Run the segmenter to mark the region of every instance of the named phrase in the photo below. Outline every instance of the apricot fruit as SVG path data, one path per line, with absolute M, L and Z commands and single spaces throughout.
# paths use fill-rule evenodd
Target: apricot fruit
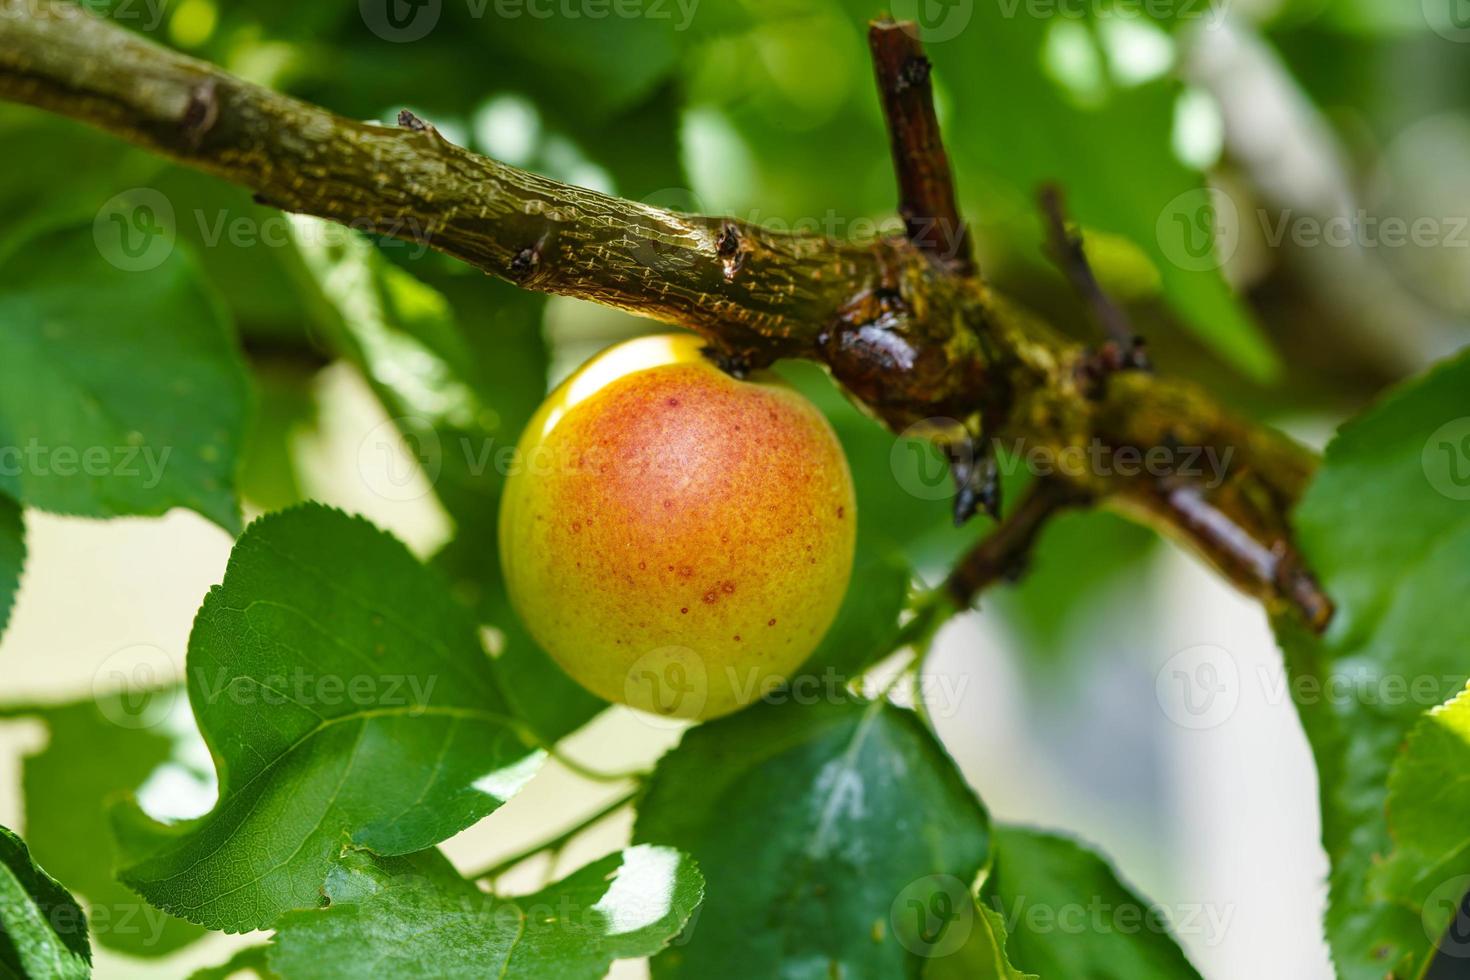
M 706 718 L 727 714 L 760 698 L 799 666 L 820 642 L 844 598 L 853 560 L 856 518 L 853 484 L 844 453 L 826 418 L 798 392 L 765 371 L 737 381 L 708 360 L 694 335 L 659 335 L 631 340 L 596 355 L 553 392 L 526 427 L 507 479 L 500 514 L 500 557 L 511 602 L 534 639 L 580 684 L 605 699 L 669 717 Z

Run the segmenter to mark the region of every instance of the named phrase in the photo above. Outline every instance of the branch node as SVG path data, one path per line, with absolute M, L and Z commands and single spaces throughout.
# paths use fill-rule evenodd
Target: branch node
M 539 245 L 528 246 L 520 250 L 511 261 L 508 272 L 510 278 L 519 282 L 528 279 L 540 263 L 540 250 Z
M 981 508 L 994 520 L 999 520 L 1002 494 L 998 466 L 992 442 L 967 435 L 964 439 L 946 445 L 952 474 L 957 488 L 953 509 L 955 527 L 963 526 Z
M 216 80 L 209 77 L 192 89 L 180 121 L 180 130 L 183 141 L 191 149 L 197 149 L 203 138 L 218 119 L 219 111 Z
M 721 260 L 724 278 L 728 282 L 733 281 L 743 267 L 750 248 L 742 238 L 736 225 L 726 221 L 721 227 L 716 243 L 716 252 Z
M 399 126 L 413 132 L 424 132 L 441 139 L 443 138 L 436 128 L 431 124 L 419 117 L 409 109 L 405 108 L 398 113 L 397 122 Z
M 904 63 L 897 78 L 896 91 L 902 92 L 911 87 L 922 86 L 928 82 L 931 74 L 932 68 L 931 62 L 923 54 L 910 56 Z
M 1145 343 L 1142 338 L 1134 336 L 1125 346 L 1110 340 L 1097 347 L 1088 351 L 1078 359 L 1074 367 L 1074 375 L 1082 391 L 1091 399 L 1095 400 L 1102 397 L 1107 377 L 1120 371 L 1131 370 L 1148 371 L 1152 370 Z

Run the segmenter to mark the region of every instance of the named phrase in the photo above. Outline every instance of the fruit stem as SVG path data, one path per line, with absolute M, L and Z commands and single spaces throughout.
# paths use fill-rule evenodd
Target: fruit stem
M 465 876 L 471 880 L 494 879 L 523 862 L 545 851 L 558 852 L 573 839 L 634 801 L 642 792 L 641 784 L 617 797 L 601 808 L 554 837 L 532 845 L 486 869 Z

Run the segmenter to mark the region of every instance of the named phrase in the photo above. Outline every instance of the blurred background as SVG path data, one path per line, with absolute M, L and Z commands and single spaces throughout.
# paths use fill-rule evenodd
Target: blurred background
M 1087 315 L 1043 257 L 1034 190 L 1045 179 L 1061 183 L 1104 287 L 1128 308 L 1161 370 L 1200 379 L 1238 409 L 1321 447 L 1342 418 L 1470 336 L 1470 2 L 1458 0 L 893 0 L 892 12 L 921 22 L 962 202 L 988 279 L 1065 330 L 1090 338 Z M 1331 976 L 1320 925 L 1325 893 L 1314 771 L 1263 612 L 1178 549 L 1106 513 L 1057 520 L 1020 585 L 999 587 L 943 631 L 922 679 L 942 739 L 996 817 L 1078 832 L 1169 913 L 1187 953 L 1207 978 Z M 352 117 L 389 121 L 408 106 L 452 140 L 521 167 L 652 204 L 853 238 L 892 222 L 893 177 L 863 33 L 880 6 L 856 0 L 499 0 L 388 0 L 303 4 L 282 0 L 125 0 L 92 8 L 154 39 Z M 526 295 L 411 243 L 346 241 L 251 203 L 247 193 L 170 166 L 74 124 L 0 104 L 0 253 L 58 222 L 95 223 L 146 198 L 162 218 L 167 252 L 190 256 L 232 321 L 257 391 L 240 484 L 248 516 L 315 498 L 364 514 L 443 566 L 492 625 L 494 465 L 453 458 L 450 435 L 506 448 L 546 388 L 592 352 L 653 325 L 578 302 Z M 90 707 L 119 668 L 167 681 L 181 676 L 191 617 L 229 556 L 230 536 L 194 513 L 101 522 L 26 512 L 29 562 L 0 652 L 0 822 L 34 838 L 41 801 L 21 790 L 82 780 L 45 749 L 70 737 L 158 815 L 188 815 L 210 807 L 212 770 L 181 698 L 163 725 L 142 733 L 110 725 Z M 930 582 L 985 525 L 951 529 L 947 479 L 927 451 L 883 433 L 807 365 L 782 368 L 827 410 L 850 452 L 868 547 L 899 552 Z M 461 868 L 483 866 L 594 811 L 620 789 L 552 766 L 505 809 L 446 845 Z M 614 708 L 565 743 L 569 756 L 608 772 L 645 764 L 678 739 L 678 731 Z M 179 976 L 250 940 L 181 930 L 143 959 L 101 936 L 99 976 Z M 632 822 L 624 813 L 577 841 L 558 860 L 565 871 L 621 842 Z M 505 882 L 534 888 L 549 869 L 533 861 Z M 455 415 L 459 385 L 474 393 L 472 413 Z M 40 720 L 5 706 L 52 705 Z M 1189 679 L 1207 680 L 1208 702 L 1191 697 Z M 79 790 L 68 813 L 97 804 Z

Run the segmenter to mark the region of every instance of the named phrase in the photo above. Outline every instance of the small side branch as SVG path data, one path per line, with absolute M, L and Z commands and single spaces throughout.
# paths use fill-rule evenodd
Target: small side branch
M 946 581 L 946 589 L 956 606 L 962 609 L 970 607 L 981 591 L 1000 580 L 1016 580 L 1023 574 L 1035 543 L 1046 523 L 1060 511 L 1088 504 L 1089 497 L 1074 486 L 1049 478 L 1041 478 L 1030 486 L 1010 513 L 957 564 Z
M 1106 295 L 1097 281 L 1085 254 L 1081 235 L 1069 226 L 1062 190 L 1054 184 L 1047 184 L 1040 193 L 1040 205 L 1048 227 L 1048 247 L 1052 260 L 1068 279 L 1074 290 L 1085 303 L 1110 342 L 1110 347 L 1099 352 L 1099 366 L 1105 370 L 1129 368 L 1148 370 L 1150 366 L 1141 338 L 1136 334 L 1126 313 Z
M 880 20 L 870 24 L 869 39 L 880 94 L 891 141 L 893 159 L 899 187 L 899 209 L 909 240 L 951 271 L 968 277 L 977 274 L 968 235 L 957 207 L 954 184 L 934 106 L 929 63 L 922 50 L 915 24 Z

